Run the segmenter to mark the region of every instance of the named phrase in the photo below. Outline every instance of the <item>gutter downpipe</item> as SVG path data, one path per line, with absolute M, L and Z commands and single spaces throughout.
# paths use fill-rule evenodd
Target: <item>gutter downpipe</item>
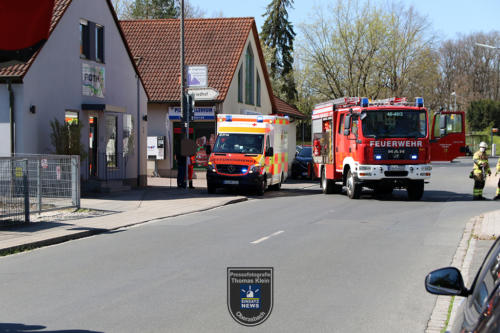
M 140 112 L 140 92 L 139 77 L 136 73 L 137 91 L 137 187 L 140 187 L 140 162 L 141 158 L 140 151 L 140 143 L 141 145 L 140 134 L 141 123 Z
M 10 131 L 11 155 L 15 155 L 15 121 L 14 104 L 15 100 L 14 99 L 14 93 L 12 88 L 12 84 L 10 79 L 9 78 L 7 82 L 8 86 L 9 99 L 10 121 Z

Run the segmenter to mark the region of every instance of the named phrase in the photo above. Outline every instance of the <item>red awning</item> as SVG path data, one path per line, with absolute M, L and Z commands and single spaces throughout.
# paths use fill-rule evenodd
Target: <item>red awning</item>
M 16 0 L 14 1 L 0 1 L 0 62 L 17 61 L 24 62 L 28 61 L 31 57 L 44 43 L 48 39 L 54 4 L 54 0 Z

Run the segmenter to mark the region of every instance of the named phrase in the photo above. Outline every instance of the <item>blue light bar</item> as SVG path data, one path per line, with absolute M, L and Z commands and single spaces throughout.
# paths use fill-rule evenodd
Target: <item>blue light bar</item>
M 246 168 L 242 168 L 241 171 L 243 173 L 247 173 L 248 169 Z
M 377 160 L 381 160 L 382 159 L 382 155 L 375 155 L 375 159 Z
M 361 101 L 361 106 L 364 107 L 368 107 L 369 105 L 369 99 L 367 98 L 362 98 Z
M 258 116 L 257 118 L 257 122 L 260 123 L 264 122 L 263 121 L 263 117 L 262 116 Z
M 231 122 L 232 120 L 232 116 L 230 115 L 226 115 L 226 121 Z
M 424 99 L 422 97 L 418 97 L 417 96 L 416 101 L 415 103 L 417 107 L 423 107 L 424 105 Z
M 414 160 L 418 159 L 418 155 L 413 154 L 412 156 L 411 154 L 411 159 Z

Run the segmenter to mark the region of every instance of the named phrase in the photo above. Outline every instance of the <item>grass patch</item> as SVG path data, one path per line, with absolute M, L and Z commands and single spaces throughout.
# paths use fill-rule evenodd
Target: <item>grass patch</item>
M 16 254 L 33 250 L 37 248 L 36 246 L 19 246 L 21 247 L 16 247 L 12 249 L 2 250 L 0 252 L 0 257 Z
M 451 299 L 448 309 L 448 313 L 447 316 L 443 329 L 442 328 L 441 333 L 445 333 L 447 329 L 450 319 L 453 306 L 454 302 L 455 296 L 452 296 Z

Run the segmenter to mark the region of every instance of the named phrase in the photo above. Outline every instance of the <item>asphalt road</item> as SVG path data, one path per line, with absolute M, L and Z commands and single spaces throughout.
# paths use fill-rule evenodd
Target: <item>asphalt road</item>
M 267 192 L 264 197 L 252 197 L 249 201 L 212 210 L 151 223 L 128 229 L 0 258 L 0 332 L 53 331 L 80 332 L 219 332 L 248 330 L 263 332 L 423 332 L 435 302 L 435 297 L 424 291 L 424 277 L 430 270 L 450 264 L 467 221 L 472 217 L 500 207 L 495 201 L 471 202 L 472 182 L 467 176 L 470 169 L 470 159 L 456 163 L 435 164 L 432 177 L 421 202 L 408 202 L 404 191 L 395 191 L 391 198 L 377 199 L 367 191 L 360 200 L 350 200 L 344 195 L 323 195 L 316 184 L 288 183 L 281 192 Z M 226 268 L 233 266 L 274 266 L 274 305 L 271 316 L 260 326 L 247 328 L 236 323 L 228 313 L 226 298 Z M 495 189 L 490 183 L 484 194 L 493 198 Z

